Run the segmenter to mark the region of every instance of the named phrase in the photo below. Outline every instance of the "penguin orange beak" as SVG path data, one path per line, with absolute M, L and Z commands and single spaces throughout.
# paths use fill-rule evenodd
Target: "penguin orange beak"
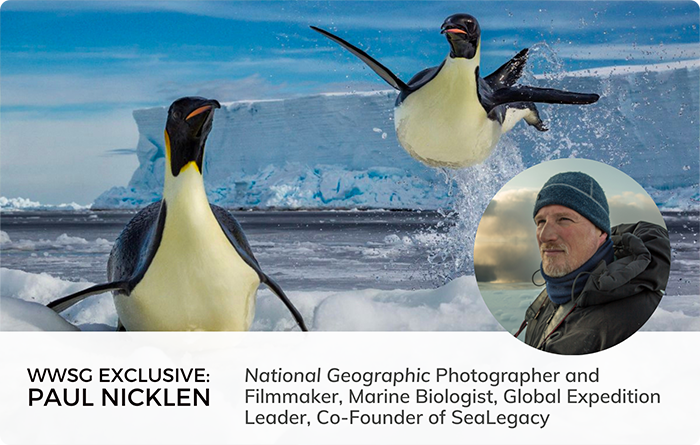
M 443 34 L 445 32 L 454 33 L 458 33 L 467 34 L 467 32 L 457 28 L 450 28 L 452 29 L 447 29 L 443 30 Z
M 200 107 L 191 112 L 186 118 L 185 120 L 189 120 L 191 118 L 204 112 L 208 111 L 212 109 L 212 105 L 206 105 L 201 107 Z

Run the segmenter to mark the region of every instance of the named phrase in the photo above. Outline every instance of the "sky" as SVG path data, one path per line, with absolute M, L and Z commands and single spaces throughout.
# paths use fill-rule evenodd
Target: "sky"
M 179 96 L 200 95 L 226 101 L 280 98 L 326 92 L 384 90 L 389 87 L 358 60 L 312 30 L 309 24 L 328 29 L 365 49 L 405 81 L 423 68 L 440 64 L 449 49 L 439 29 L 446 16 L 465 11 L 479 18 L 482 31 L 482 68 L 486 74 L 499 66 L 525 46 L 538 49 L 531 59 L 533 73 L 618 65 L 645 64 L 700 58 L 698 7 L 694 2 L 318 2 L 165 2 L 27 1 L 4 1 L 0 10 L 0 196 L 22 197 L 48 204 L 71 202 L 88 204 L 109 187 L 127 184 L 138 163 L 135 150 L 139 135 L 131 113 L 134 109 L 168 105 Z
M 560 159 L 539 164 L 524 171 L 509 181 L 494 197 L 484 213 L 480 222 L 475 240 L 474 261 L 477 280 L 481 282 L 516 283 L 529 282 L 534 271 L 538 270 L 541 260 L 535 236 L 536 228 L 532 213 L 537 194 L 548 179 L 560 172 L 579 171 L 590 175 L 600 184 L 608 200 L 611 226 L 624 223 L 635 223 L 639 221 L 646 221 L 665 226 L 664 220 L 653 200 L 638 183 L 621 171 L 600 162 L 583 159 Z

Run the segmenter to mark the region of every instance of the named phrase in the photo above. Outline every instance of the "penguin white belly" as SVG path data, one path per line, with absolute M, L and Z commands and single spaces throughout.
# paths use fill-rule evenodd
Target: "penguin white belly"
M 202 187 L 197 196 L 184 188 L 185 192 L 178 195 L 176 199 L 166 199 L 167 210 L 161 243 L 145 275 L 128 296 L 115 296 L 115 302 L 120 320 L 128 331 L 147 330 L 151 331 L 172 330 L 188 331 L 193 330 L 228 330 L 233 331 L 248 330 L 254 317 L 256 292 L 260 282 L 257 273 L 244 262 L 223 232 L 211 211 Z
M 437 76 L 418 90 L 407 97 L 395 110 L 395 126 L 398 138 L 402 146 L 415 158 L 431 166 L 459 168 L 477 164 L 487 158 L 500 138 L 501 132 L 500 124 L 488 118 L 478 99 L 475 71 L 479 60 L 453 59 L 448 57 Z

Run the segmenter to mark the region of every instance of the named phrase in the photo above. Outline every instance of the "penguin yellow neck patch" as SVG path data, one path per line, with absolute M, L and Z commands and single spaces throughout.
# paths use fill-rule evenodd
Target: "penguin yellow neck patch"
M 170 164 L 171 156 L 171 147 L 169 135 L 166 129 L 164 132 L 166 155 L 167 164 L 169 165 Z
M 181 168 L 180 173 L 181 173 L 185 172 L 189 167 L 194 168 L 197 172 L 201 174 L 200 170 L 195 161 L 191 161 L 189 162 Z

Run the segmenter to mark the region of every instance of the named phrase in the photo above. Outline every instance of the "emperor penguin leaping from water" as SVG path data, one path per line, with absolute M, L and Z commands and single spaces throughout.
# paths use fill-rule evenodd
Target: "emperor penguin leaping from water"
M 480 75 L 481 30 L 477 20 L 469 14 L 456 14 L 446 18 L 440 32 L 446 35 L 451 51 L 441 65 L 420 71 L 406 84 L 383 65 L 355 46 L 324 30 L 311 26 L 315 30 L 339 44 L 363 61 L 390 85 L 399 91 L 395 106 L 395 128 L 399 142 L 413 157 L 430 166 L 460 168 L 480 163 L 488 157 L 499 140 L 501 135 L 509 130 L 521 119 L 541 131 L 547 131 L 540 118 L 534 102 L 565 104 L 588 104 L 596 102 L 600 97 L 596 94 L 577 93 L 515 84 L 521 75 L 527 59 L 528 49 L 522 50 L 512 59 L 484 79 Z
M 302 330 L 307 330 L 300 314 L 276 282 L 262 271 L 239 224 L 229 212 L 208 202 L 202 177 L 205 142 L 211 130 L 214 110 L 221 107 L 218 101 L 195 97 L 177 99 L 169 108 L 164 138 L 166 163 L 163 199 L 148 206 L 135 215 L 116 240 L 108 261 L 108 283 L 97 285 L 52 302 L 48 306 L 60 312 L 91 295 L 112 291 L 119 320 L 119 327 L 131 331 L 249 330 L 254 317 L 257 287 L 264 282 L 285 304 Z

